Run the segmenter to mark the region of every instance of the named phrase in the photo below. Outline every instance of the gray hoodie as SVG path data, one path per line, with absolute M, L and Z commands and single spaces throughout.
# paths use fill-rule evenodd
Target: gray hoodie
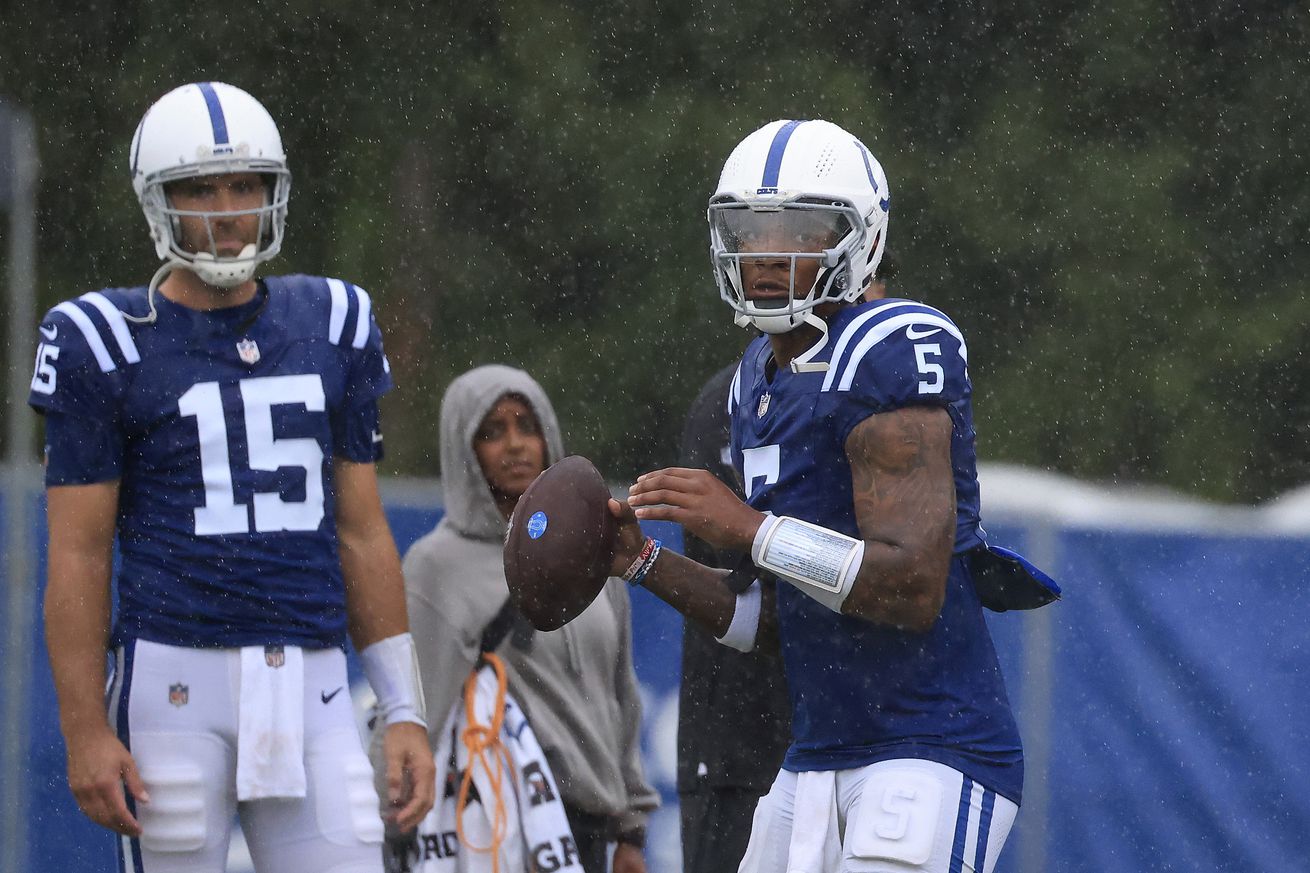
M 501 553 L 507 523 L 497 508 L 473 449 L 473 437 L 484 417 L 506 393 L 518 395 L 535 411 L 545 439 L 548 465 L 564 455 L 556 414 L 541 387 L 526 372 L 501 365 L 486 365 L 462 374 L 448 388 L 441 407 L 440 446 L 446 513 L 438 525 L 409 549 L 403 562 L 411 631 L 417 644 L 431 735 L 440 730 L 478 656 L 483 631 L 509 598 Z M 507 664 L 510 690 L 527 713 L 568 805 L 592 814 L 611 817 L 620 832 L 645 825 L 647 813 L 658 804 L 658 795 L 645 778 L 640 757 L 641 703 L 632 663 L 630 602 L 625 583 L 611 578 L 600 595 L 578 618 L 555 632 L 535 632 L 523 620 L 495 650 Z

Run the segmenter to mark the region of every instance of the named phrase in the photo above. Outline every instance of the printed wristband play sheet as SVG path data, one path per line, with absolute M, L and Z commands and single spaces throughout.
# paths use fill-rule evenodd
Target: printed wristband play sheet
M 777 521 L 765 540 L 758 566 L 794 581 L 803 581 L 835 592 L 841 589 L 843 579 L 854 553 L 855 540 L 796 519 L 785 517 Z

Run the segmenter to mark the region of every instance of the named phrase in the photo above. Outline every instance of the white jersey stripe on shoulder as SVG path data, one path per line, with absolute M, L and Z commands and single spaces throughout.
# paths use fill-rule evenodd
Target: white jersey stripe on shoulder
M 367 341 L 371 325 L 371 298 L 364 289 L 352 285 L 356 293 L 358 302 L 356 321 L 352 347 L 356 349 L 363 349 Z
M 888 310 L 906 306 L 919 305 L 913 301 L 907 301 L 903 300 L 881 304 L 867 312 L 863 313 L 852 321 L 843 331 L 838 340 L 829 361 L 830 365 L 822 387 L 823 392 L 830 390 L 836 377 L 842 355 L 850 341 L 862 326 L 879 314 Z
M 873 347 L 897 330 L 915 324 L 933 325 L 946 331 L 959 342 L 959 354 L 967 366 L 967 348 L 961 333 L 951 321 L 943 316 L 933 315 L 925 313 L 907 313 L 887 319 L 868 331 L 855 347 L 847 364 L 843 370 L 837 389 L 841 391 L 849 391 L 861 361 Z M 826 379 L 824 389 L 827 390 Z
M 727 412 L 730 417 L 740 403 L 740 390 L 741 370 L 744 363 L 744 359 L 738 365 L 734 373 L 726 403 Z
M 91 303 L 100 312 L 107 322 L 126 361 L 133 364 L 140 362 L 140 355 L 132 336 L 128 324 L 121 311 L 107 298 L 101 292 L 89 292 L 78 299 Z
M 329 325 L 329 341 L 333 344 L 340 344 L 344 328 L 348 305 L 348 295 L 344 283 L 338 279 L 330 278 L 326 280 L 330 291 L 332 304 Z
M 91 319 L 81 308 L 71 301 L 65 301 L 56 306 L 53 311 L 60 312 L 67 316 L 82 333 L 103 372 L 111 372 L 117 368 L 103 340 Z

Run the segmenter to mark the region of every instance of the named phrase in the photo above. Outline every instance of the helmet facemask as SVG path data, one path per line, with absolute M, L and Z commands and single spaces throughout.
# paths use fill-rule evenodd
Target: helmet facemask
M 285 165 L 275 161 L 231 159 L 171 168 L 146 180 L 141 195 L 141 201 L 159 256 L 166 261 L 191 271 L 207 284 L 217 287 L 233 287 L 251 279 L 258 264 L 275 256 L 280 250 L 284 236 L 291 176 Z M 194 211 L 175 208 L 168 199 L 167 188 L 169 183 L 199 176 L 231 173 L 258 173 L 265 182 L 264 205 L 250 209 L 227 212 Z M 235 257 L 223 257 L 218 254 L 212 221 L 253 214 L 259 216 L 259 228 L 256 240 Z M 193 252 L 184 247 L 181 238 L 181 221 L 184 217 L 202 220 L 208 239 L 208 250 Z
M 818 304 L 854 301 L 863 291 L 862 282 L 852 279 L 866 272 L 854 263 L 866 250 L 869 230 L 863 217 L 852 203 L 842 200 L 804 197 L 783 193 L 748 200 L 733 196 L 720 197 L 709 205 L 708 216 L 711 232 L 711 258 L 721 297 L 736 311 L 736 323 L 772 334 L 787 333 L 811 319 L 810 312 Z M 762 265 L 772 261 L 774 274 L 782 274 L 785 264 L 786 296 L 750 300 L 743 276 L 743 263 Z M 818 270 L 808 288 L 797 288 L 797 276 L 802 264 L 817 262 Z

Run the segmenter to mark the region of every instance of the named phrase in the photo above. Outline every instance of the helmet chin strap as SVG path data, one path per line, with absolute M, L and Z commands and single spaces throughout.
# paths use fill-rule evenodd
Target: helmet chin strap
M 159 267 L 150 280 L 147 291 L 148 312 L 144 317 L 123 313 L 125 320 L 139 324 L 154 324 L 158 317 L 155 299 L 158 288 L 169 274 L 178 269 L 192 270 L 202 281 L 215 286 L 226 288 L 234 287 L 252 276 L 257 262 L 253 260 L 257 250 L 257 245 L 251 244 L 244 247 L 239 256 L 220 264 L 210 254 L 196 254 L 196 263 L 187 263 L 169 258 Z M 232 261 L 248 261 L 239 267 L 233 266 Z
M 789 366 L 794 373 L 818 373 L 827 372 L 830 366 L 828 362 L 822 361 L 816 362 L 812 360 L 824 347 L 829 337 L 828 324 L 810 310 L 806 310 L 801 319 L 801 324 L 811 326 L 819 332 L 819 338 L 810 348 L 792 360 Z M 757 318 L 740 313 L 733 319 L 737 325 L 743 327 L 754 327 L 766 333 L 773 334 L 787 333 L 801 326 L 797 325 L 784 329 L 784 317 L 773 316 L 779 321 L 775 324 L 761 325 Z
M 829 363 L 825 361 L 813 362 L 812 358 L 823 349 L 829 337 L 828 324 L 811 311 L 806 311 L 802 322 L 817 329 L 820 335 L 816 343 L 803 353 L 793 359 L 790 363 L 791 370 L 795 373 L 809 373 L 826 372 L 829 368 Z
M 169 273 L 182 266 L 177 262 L 168 260 L 161 265 L 152 277 L 148 285 L 147 296 L 149 310 L 146 316 L 134 316 L 124 312 L 123 316 L 128 321 L 139 324 L 154 324 L 157 320 L 157 312 L 154 301 L 157 290 Z

